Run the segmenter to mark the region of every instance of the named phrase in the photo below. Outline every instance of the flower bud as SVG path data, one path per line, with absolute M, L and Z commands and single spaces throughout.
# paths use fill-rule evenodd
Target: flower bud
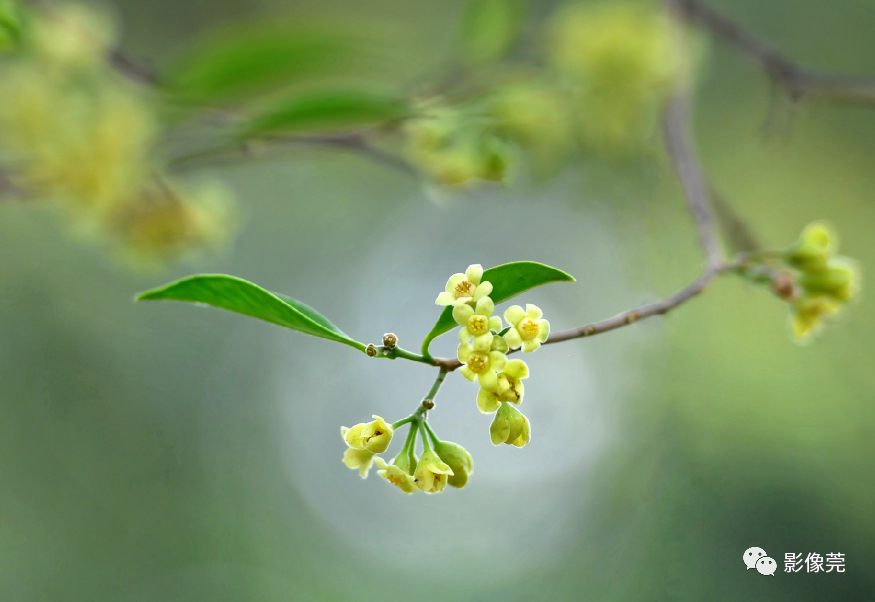
M 837 247 L 837 238 L 830 226 L 822 222 L 814 222 L 804 228 L 798 240 L 785 250 L 784 259 L 790 265 L 806 272 L 812 272 L 826 269 L 828 260 Z
M 364 425 L 361 434 L 361 439 L 364 445 L 364 448 L 373 453 L 383 453 L 390 446 L 394 430 L 381 417 L 374 415 L 375 420 Z
M 414 474 L 414 481 L 418 488 L 427 493 L 440 493 L 446 486 L 448 476 L 453 476 L 453 470 L 446 464 L 442 460 L 438 454 L 433 450 L 426 450 L 422 455 L 417 464 Z
M 395 349 L 398 340 L 396 335 L 392 333 L 386 333 L 383 337 L 383 345 L 390 350 Z
M 376 348 L 373 344 L 369 344 L 366 349 L 366 354 L 370 357 L 375 357 L 377 354 L 377 350 Z
M 464 487 L 473 471 L 473 461 L 470 453 L 461 446 L 455 443 L 446 441 L 441 441 L 434 445 L 434 450 L 445 463 L 451 468 L 453 473 L 447 481 L 449 485 L 456 488 L 460 488 Z
M 490 433 L 492 442 L 495 446 L 501 443 L 512 444 L 518 447 L 523 447 L 530 439 L 530 425 L 528 419 L 508 402 L 502 402 L 490 427 Z
M 800 278 L 800 284 L 809 295 L 825 295 L 841 302 L 845 302 L 851 300 L 859 290 L 860 278 L 860 270 L 858 264 L 849 258 L 841 257 L 833 257 L 828 261 L 826 270 L 804 273 Z

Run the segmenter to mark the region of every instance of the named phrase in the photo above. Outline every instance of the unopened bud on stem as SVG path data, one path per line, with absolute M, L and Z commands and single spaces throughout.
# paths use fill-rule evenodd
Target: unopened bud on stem
M 374 357 L 378 354 L 377 349 L 373 344 L 369 344 L 366 349 L 366 354 L 370 357 Z
M 383 337 L 383 344 L 386 348 L 391 350 L 396 348 L 398 339 L 396 335 L 392 333 L 386 333 Z

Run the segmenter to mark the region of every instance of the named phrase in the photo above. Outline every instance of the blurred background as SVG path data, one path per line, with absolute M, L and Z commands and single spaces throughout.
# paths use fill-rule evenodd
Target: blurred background
M 161 269 L 133 271 L 61 225 L 53 211 L 26 203 L 0 204 L 0 599 L 12 602 L 370 600 L 872 600 L 875 592 L 875 494 L 874 321 L 871 296 L 865 296 L 813 345 L 795 345 L 786 332 L 786 304 L 730 275 L 678 311 L 607 335 L 545 348 L 527 359 L 532 371 L 522 409 L 532 422 L 532 442 L 523 449 L 490 445 L 487 418 L 476 411 L 476 387 L 453 373 L 441 392 L 430 420 L 441 437 L 463 444 L 474 456 L 475 472 L 466 488 L 437 495 L 402 495 L 373 473 L 365 482 L 344 466 L 338 428 L 381 415 L 393 421 L 410 413 L 432 384 L 433 369 L 406 362 L 373 362 L 349 348 L 217 310 L 172 303 L 134 304 L 135 293 L 195 272 L 230 273 L 313 305 L 358 341 L 378 343 L 383 332 L 395 332 L 404 347 L 416 349 L 439 313 L 433 302 L 449 275 L 471 264 L 541 261 L 573 274 L 578 282 L 547 285 L 521 297 L 542 307 L 554 330 L 581 325 L 672 293 L 698 276 L 703 258 L 681 193 L 664 156 L 614 160 L 586 156 L 547 180 L 525 179 L 510 188 L 491 187 L 437 202 L 417 178 L 363 156 L 310 147 L 278 160 L 198 169 L 233 191 L 241 208 L 238 236 L 223 252 Z M 721 44 L 711 44 L 697 80 L 695 131 L 711 181 L 768 246 L 785 246 L 813 219 L 828 219 L 842 235 L 842 253 L 858 259 L 867 274 L 874 264 L 875 110 L 817 105 L 777 106 L 765 76 Z M 158 65 L 209 27 L 273 13 L 374 26 L 393 57 L 384 77 L 400 87 L 436 76 L 453 51 L 464 2 L 153 0 L 115 3 L 125 49 Z M 873 75 L 875 6 L 867 2 L 712 0 L 721 8 L 812 68 Z M 785 553 L 844 553 L 846 573 L 783 572 Z M 780 563 L 775 578 L 744 570 L 742 553 L 760 546 Z M 454 354 L 454 336 L 443 337 L 431 347 L 442 356 Z M 483 215 L 501 225 L 491 237 L 482 236 Z M 548 13 L 555 5 L 533 3 L 533 12 Z

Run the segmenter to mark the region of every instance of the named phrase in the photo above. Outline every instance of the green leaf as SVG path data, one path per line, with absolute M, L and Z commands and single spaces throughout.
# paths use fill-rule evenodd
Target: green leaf
M 520 0 L 470 0 L 462 20 L 459 37 L 459 47 L 465 61 L 471 64 L 480 65 L 497 61 L 503 58 L 519 38 L 524 21 L 526 9 L 524 2 Z
M 521 293 L 536 287 L 553 282 L 574 281 L 573 277 L 563 271 L 541 263 L 526 261 L 522 261 L 495 266 L 484 271 L 482 281 L 487 281 L 493 284 L 493 290 L 490 296 L 496 304 L 503 302 Z M 452 316 L 452 306 L 446 306 L 442 312 L 436 324 L 424 340 L 421 351 L 423 355 L 428 355 L 428 348 L 432 340 L 458 326 Z
M 183 101 L 198 103 L 219 103 L 309 80 L 349 71 L 361 65 L 363 42 L 335 31 L 321 31 L 306 27 L 270 24 L 266 25 L 250 25 L 216 34 L 200 42 L 183 55 L 163 74 L 162 81 L 166 89 Z
M 376 125 L 409 114 L 410 108 L 406 102 L 399 100 L 396 96 L 383 94 L 367 90 L 335 89 L 293 95 L 271 105 L 257 114 L 243 126 L 242 137 L 257 135 L 297 131 L 328 130 Z
M 137 295 L 137 300 L 174 300 L 200 303 L 224 309 L 262 320 L 314 336 L 331 340 L 351 346 L 362 351 L 366 349 L 365 345 L 352 339 L 326 318 L 310 307 L 289 297 L 272 293 L 252 283 L 235 277 L 224 275 L 195 275 Z

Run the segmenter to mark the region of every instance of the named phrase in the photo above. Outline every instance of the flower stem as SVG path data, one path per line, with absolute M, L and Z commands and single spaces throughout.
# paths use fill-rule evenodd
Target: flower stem
M 437 394 L 447 374 L 446 368 L 442 367 L 439 371 L 438 375 L 430 390 L 424 399 L 433 401 Z
M 437 445 L 441 443 L 440 439 L 436 435 L 432 428 L 427 422 L 423 420 L 422 423 L 432 441 L 433 445 L 437 446 Z
M 417 433 L 419 432 L 418 425 L 415 421 L 411 426 L 408 436 L 410 444 L 407 450 L 409 471 L 411 475 L 414 469 L 415 470 L 416 463 L 415 452 Z
M 415 445 L 415 441 L 418 428 L 418 424 L 412 424 L 411 426 L 403 447 L 401 451 L 398 455 L 401 456 L 408 454 L 410 449 Z M 413 420 L 412 418 L 409 420 Z
M 394 430 L 398 428 L 403 425 L 416 420 L 415 414 L 399 420 L 391 424 L 392 429 Z
M 385 357 L 392 359 L 400 358 L 425 364 L 434 365 L 434 361 L 432 358 L 410 352 L 399 347 L 396 347 L 395 349 L 385 352 Z
M 430 447 L 426 433 L 424 421 L 419 421 L 419 428 L 421 432 L 421 436 L 423 444 L 424 452 L 430 451 Z

